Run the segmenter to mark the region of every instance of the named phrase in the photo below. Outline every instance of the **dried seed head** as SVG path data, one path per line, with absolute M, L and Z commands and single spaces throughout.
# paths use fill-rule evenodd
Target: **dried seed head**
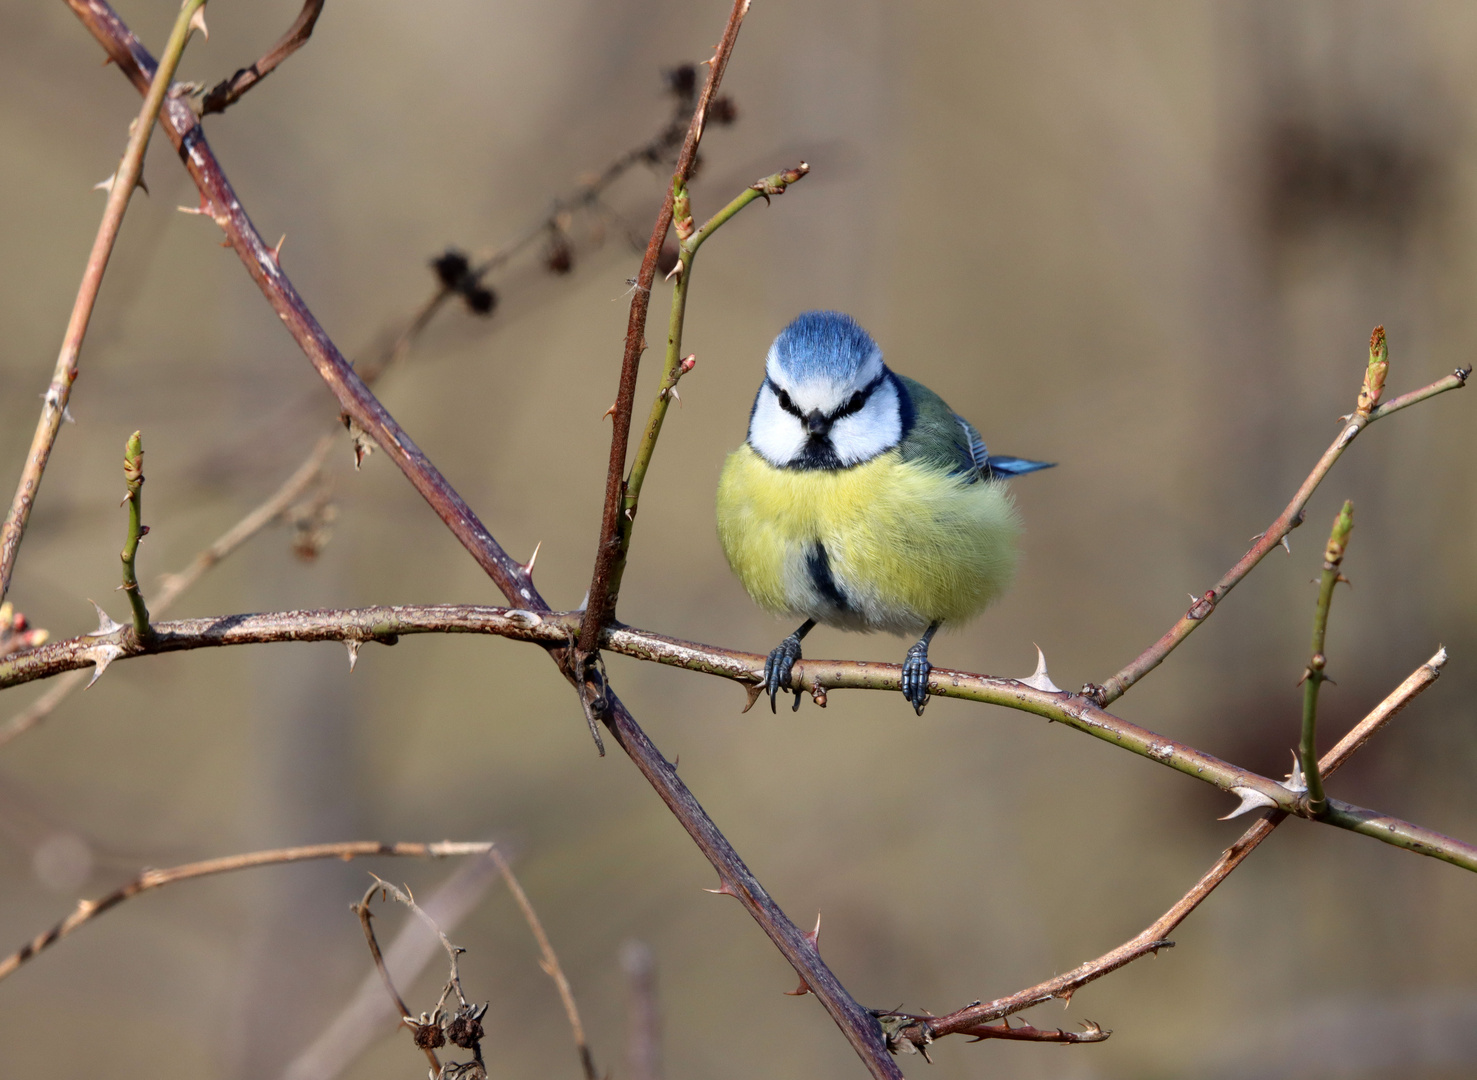
M 467 1014 L 460 1014 L 450 1021 L 446 1029 L 446 1035 L 452 1043 L 464 1049 L 474 1049 L 483 1037 L 485 1033 L 480 1021 Z

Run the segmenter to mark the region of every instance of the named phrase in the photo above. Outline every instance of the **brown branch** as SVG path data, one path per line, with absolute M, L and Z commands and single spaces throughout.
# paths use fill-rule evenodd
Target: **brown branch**
M 174 102 L 162 114 L 166 128 L 202 196 L 202 205 L 220 226 L 279 317 L 352 419 L 376 440 L 508 598 L 537 612 L 549 610 L 523 567 L 506 554 L 457 493 L 367 389 L 310 312 L 251 223 L 214 156 L 193 112 Z M 883 1044 L 879 1024 L 845 990 L 811 944 L 770 897 L 670 765 L 614 694 L 608 691 L 602 721 L 748 911 L 816 995 L 875 1078 L 902 1077 Z M 147 88 L 154 61 L 104 0 L 66 0 L 122 70 L 138 87 Z M 568 678 L 574 675 L 565 649 L 549 650 Z M 742 15 L 748 0 L 738 0 L 735 11 Z
M 305 0 L 303 8 L 290 28 L 267 53 L 247 68 L 239 70 L 229 78 L 218 83 L 204 94 L 201 100 L 201 115 L 223 112 L 308 41 L 324 5 L 324 0 Z
M 543 644 L 552 651 L 568 644 L 583 614 L 459 605 L 429 605 L 238 615 L 155 624 L 155 637 L 144 643 L 126 626 L 52 643 L 0 660 L 0 689 L 91 664 L 105 668 L 115 660 L 195 648 L 259 643 L 334 640 L 349 643 L 352 657 L 364 641 L 392 644 L 404 633 L 483 633 Z M 930 674 L 929 693 L 999 705 L 1057 721 L 1240 797 L 1243 808 L 1263 806 L 1309 817 L 1477 871 L 1477 847 L 1417 825 L 1332 799 L 1321 817 L 1310 814 L 1304 793 L 1104 711 L 1081 696 L 1038 689 L 1018 680 L 938 668 Z M 600 647 L 625 655 L 725 677 L 752 687 L 759 680 L 765 658 L 755 654 L 685 641 L 623 626 L 604 631 Z M 823 699 L 827 690 L 843 688 L 898 691 L 902 669 L 893 663 L 805 660 L 797 663 L 793 685 Z M 655 755 L 641 767 L 666 800 L 676 775 L 631 721 L 627 729 L 637 753 Z M 703 818 L 688 829 L 695 839 L 712 825 Z M 673 789 L 682 813 L 695 812 Z
M 1285 812 L 1273 810 L 1243 833 L 1185 895 L 1151 925 L 1125 944 L 1064 974 L 1009 996 L 986 1003 L 977 1003 L 940 1018 L 915 1018 L 917 1023 L 898 1028 L 891 1037 L 921 1047 L 946 1034 L 973 1034 L 972 1028 L 1056 998 L 1067 1002 L 1079 988 L 1159 949 L 1174 946 L 1167 936 L 1289 816 Z M 1404 681 L 1354 727 L 1319 761 L 1319 768 L 1325 777 L 1337 770 L 1374 735 L 1438 678 L 1448 656 L 1443 648 Z
M 0 981 L 36 955 L 91 920 L 136 895 L 182 881 L 258 867 L 332 858 L 344 859 L 373 856 L 449 857 L 485 853 L 492 846 L 488 843 L 463 842 L 413 843 L 387 843 L 371 841 L 356 841 L 257 851 L 187 864 L 169 869 L 144 871 L 136 878 L 98 899 L 80 901 L 73 913 L 4 960 L 0 960 Z
M 527 923 L 541 952 L 540 966 L 555 984 L 571 1029 L 586 1080 L 598 1080 L 599 1075 L 593 1059 L 570 984 L 561 967 L 555 952 L 532 905 L 502 853 L 495 847 L 489 851 L 490 858 L 495 862 Z
M 121 161 L 112 178 L 105 182 L 109 196 L 82 276 L 50 384 L 43 396 L 43 407 L 12 502 L 0 530 L 0 602 L 6 597 L 13 572 L 14 564 L 49 457 L 66 414 L 72 386 L 78 375 L 79 356 L 100 287 L 133 191 L 141 184 L 143 161 L 172 76 L 191 33 L 203 0 L 187 0 L 176 21 L 164 54 L 165 78 L 157 88 L 147 90 Z
M 674 186 L 688 182 L 712 99 L 720 83 L 751 0 L 735 0 L 723 34 L 709 63 L 708 77 L 695 109 L 674 170 L 673 185 L 669 185 L 650 237 L 634 286 L 618 389 L 612 416 L 612 437 L 600 536 L 578 646 L 581 656 L 595 652 L 601 630 L 614 615 L 610 590 L 614 567 L 621 554 L 619 535 L 625 483 L 624 474 L 640 359 L 646 347 L 645 332 L 651 291 L 661 249 L 673 220 Z
M 1216 605 L 1270 552 L 1285 541 L 1288 534 L 1302 523 L 1304 510 L 1313 493 L 1347 447 L 1365 427 L 1383 417 L 1447 391 L 1464 387 L 1472 369 L 1465 366 L 1421 389 L 1406 394 L 1366 412 L 1361 411 L 1340 419 L 1345 425 L 1299 488 L 1292 500 L 1244 556 L 1225 573 L 1215 586 L 1196 599 L 1184 616 L 1152 645 L 1101 686 L 1087 685 L 1082 692 L 1103 706 L 1110 704 L 1156 667 L 1215 610 Z
M 412 1012 L 395 986 L 381 951 L 373 926 L 370 902 L 376 893 L 381 891 L 381 881 L 376 877 L 375 884 L 369 887 L 361 899 L 352 909 L 358 918 L 376 969 L 387 992 L 396 1007 L 401 1025 L 415 1027 L 417 1045 L 425 1054 L 431 1066 L 431 1077 L 440 1077 L 441 1065 L 433 1047 L 421 1044 L 419 1025 L 415 1025 Z

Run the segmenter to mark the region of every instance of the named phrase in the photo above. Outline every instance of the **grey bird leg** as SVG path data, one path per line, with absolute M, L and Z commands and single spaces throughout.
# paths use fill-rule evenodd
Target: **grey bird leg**
M 777 712 L 776 699 L 779 692 L 789 687 L 794 663 L 801 658 L 801 640 L 816 624 L 815 620 L 809 619 L 767 655 L 764 672 L 764 686 L 770 695 L 772 713 Z M 795 700 L 792 711 L 798 711 L 802 690 L 794 690 Z
M 915 709 L 916 714 L 921 716 L 928 697 L 928 679 L 932 668 L 927 655 L 931 640 L 941 625 L 936 621 L 928 627 L 920 640 L 908 650 L 902 669 L 901 688 L 906 699 Z

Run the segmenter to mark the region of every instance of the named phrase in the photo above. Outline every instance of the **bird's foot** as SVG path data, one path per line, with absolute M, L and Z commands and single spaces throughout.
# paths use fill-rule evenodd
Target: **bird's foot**
M 914 708 L 917 715 L 921 716 L 928 698 L 928 681 L 932 666 L 928 659 L 928 640 L 917 642 L 908 651 L 902 668 L 901 689 L 906 699 Z
M 764 688 L 770 695 L 772 712 L 777 712 L 776 701 L 779 692 L 789 690 L 794 663 L 802 658 L 801 640 L 798 634 L 791 634 L 769 653 L 764 668 Z M 798 711 L 802 690 L 793 690 L 795 698 L 792 711 Z

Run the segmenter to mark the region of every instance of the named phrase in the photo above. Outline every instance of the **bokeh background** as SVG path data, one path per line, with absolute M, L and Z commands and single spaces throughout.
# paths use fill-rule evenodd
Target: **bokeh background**
M 1477 9 L 1459 0 L 913 4 L 808 0 L 754 7 L 726 79 L 739 122 L 709 131 L 694 195 L 701 216 L 757 177 L 806 158 L 813 174 L 772 206 L 750 208 L 704 249 L 694 280 L 686 343 L 700 358 L 668 420 L 644 500 L 621 615 L 634 625 L 764 652 L 790 629 L 757 611 L 727 572 L 712 527 L 712 494 L 724 453 L 739 443 L 767 342 L 800 309 L 842 307 L 872 329 L 894 366 L 933 385 L 1000 450 L 1062 463 L 1015 486 L 1028 530 L 1017 588 L 994 611 L 934 646 L 939 664 L 1025 675 L 1040 643 L 1061 686 L 1107 677 L 1165 629 L 1279 511 L 1353 403 L 1372 325 L 1389 328 L 1394 393 L 1472 362 L 1477 337 Z M 600 1065 L 626 1072 L 623 942 L 648 942 L 658 967 L 668 1077 L 856 1077 L 861 1068 L 813 999 L 784 997 L 795 977 L 736 903 L 704 894 L 714 875 L 627 760 L 596 757 L 572 694 L 538 650 L 495 639 L 419 638 L 365 650 L 352 677 L 340 645 L 205 651 L 120 664 L 0 759 L 0 926 L 7 949 L 144 867 L 311 840 L 495 838 L 506 843 L 574 983 Z M 1166 908 L 1241 830 L 1226 798 L 1171 771 L 1024 714 L 938 699 L 920 721 L 894 696 L 836 692 L 827 710 L 738 715 L 744 694 L 730 683 L 612 657 L 614 685 L 777 899 L 800 924 L 824 913 L 823 954 L 863 1003 L 940 1011 L 1019 989 L 1119 944 Z M 727 9 L 719 2 L 391 3 L 329 4 L 308 47 L 206 130 L 253 218 L 344 352 L 369 356 L 432 290 L 427 261 L 449 244 L 482 251 L 516 235 L 579 181 L 666 122 L 662 70 L 709 55 Z M 948 1041 L 904 1070 L 939 1077 L 1458 1077 L 1477 1071 L 1477 881 L 1462 871 L 1345 833 L 1290 822 L 1174 935 L 1179 945 L 1028 1017 L 1050 1027 L 1091 1018 L 1116 1031 L 1106 1044 L 1070 1049 Z M 1454 659 L 1442 679 L 1334 781 L 1335 795 L 1477 838 L 1476 402 L 1454 393 L 1377 425 L 1339 463 L 1296 532 L 1177 654 L 1116 707 L 1130 718 L 1273 776 L 1289 768 L 1320 548 L 1337 505 L 1352 496 L 1358 520 L 1330 631 L 1325 746 L 1444 642 Z M 161 137 L 122 232 L 10 596 L 37 624 L 65 637 L 92 628 L 91 597 L 119 615 L 120 448 L 141 427 L 149 455 L 144 582 L 179 567 L 278 484 L 335 418 L 334 405 L 209 220 L 176 213 L 194 191 Z M 6 1076 L 290 1077 L 371 971 L 350 905 L 375 869 L 431 896 L 456 868 L 404 862 L 293 867 L 183 885 L 129 902 L 0 985 L 0 1056 Z M 573 272 L 554 276 L 534 251 L 489 280 L 502 301 L 489 320 L 449 307 L 379 394 L 513 554 L 542 545 L 537 578 L 553 604 L 577 605 L 592 561 L 633 252 L 623 233 L 647 233 L 666 173 L 638 168 L 611 191 L 604 240 L 578 221 Z M 62 4 L 0 4 L 0 461 L 9 497 L 103 203 L 91 185 L 112 171 L 140 101 Z M 354 473 L 346 437 L 333 459 L 334 534 L 315 562 L 293 556 L 291 529 L 272 529 L 211 574 L 174 610 L 186 615 L 395 602 L 500 602 L 493 588 L 382 454 Z M 455 929 L 469 994 L 491 1002 L 493 1076 L 578 1076 L 564 1017 L 508 894 L 484 880 Z M 212 4 L 181 77 L 212 82 L 257 57 L 294 17 L 297 0 Z M 424 1075 L 408 1039 L 387 1029 L 341 1073 L 370 1079 Z M 900 659 L 906 642 L 817 630 L 811 654 Z M 121 14 L 157 50 L 177 5 L 146 0 Z M 428 1010 L 443 976 L 439 959 L 405 993 Z M 7 691 L 1 721 L 45 689 Z

